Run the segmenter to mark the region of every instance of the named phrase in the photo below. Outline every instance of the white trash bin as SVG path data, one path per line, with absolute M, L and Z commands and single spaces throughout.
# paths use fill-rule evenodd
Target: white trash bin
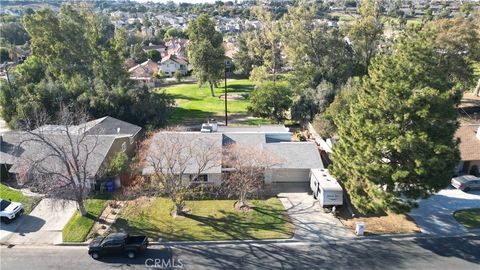
M 357 222 L 356 225 L 355 232 L 357 236 L 363 236 L 364 234 L 365 226 L 364 222 Z

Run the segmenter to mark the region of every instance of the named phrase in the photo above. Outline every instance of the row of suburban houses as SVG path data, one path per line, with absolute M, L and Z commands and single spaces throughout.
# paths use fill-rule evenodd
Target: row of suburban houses
M 292 134 L 286 126 L 278 125 L 250 126 L 229 127 L 213 124 L 211 129 L 199 131 L 160 131 L 151 136 L 185 136 L 195 143 L 201 143 L 206 139 L 213 140 L 215 145 L 218 149 L 218 158 L 222 157 L 224 148 L 234 144 L 240 144 L 246 147 L 260 148 L 276 158 L 277 162 L 265 172 L 264 181 L 266 185 L 273 185 L 286 182 L 309 182 L 311 170 L 324 168 L 317 144 L 313 142 L 301 142 L 292 140 Z M 67 135 L 84 136 L 83 147 L 92 147 L 96 145 L 89 162 L 88 168 L 92 186 L 104 180 L 102 173 L 110 160 L 119 152 L 125 152 L 132 158 L 144 135 L 141 128 L 135 125 L 108 116 L 75 126 L 45 125 L 32 132 L 46 134 L 59 144 L 67 143 Z M 0 163 L 2 170 L 2 174 L 18 175 L 29 169 L 25 160 L 30 160 L 33 156 L 37 160 L 43 160 L 45 167 L 63 169 L 61 161 L 51 156 L 42 143 L 28 141 L 28 137 L 33 134 L 22 131 L 9 131 L 0 135 Z M 458 174 L 468 174 L 473 166 L 480 166 L 480 125 L 466 125 L 459 128 L 456 135 L 460 140 L 461 161 L 457 169 Z M 202 173 L 201 179 L 205 184 L 218 185 L 222 183 L 222 175 L 227 169 L 223 164 L 219 164 Z M 153 169 L 145 165 L 142 171 L 142 175 L 150 175 Z M 68 128 L 69 134 L 64 131 Z

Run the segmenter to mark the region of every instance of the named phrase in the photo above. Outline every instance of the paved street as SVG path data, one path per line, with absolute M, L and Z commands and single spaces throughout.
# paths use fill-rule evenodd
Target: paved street
M 456 238 L 404 239 L 375 241 L 369 240 L 353 240 L 325 245 L 310 245 L 306 243 L 280 244 L 203 245 L 178 245 L 173 248 L 157 247 L 152 248 L 144 255 L 136 259 L 130 260 L 123 257 L 114 257 L 104 258 L 99 261 L 92 260 L 86 253 L 86 247 L 36 247 L 32 248 L 17 246 L 10 248 L 4 247 L 0 248 L 1 259 L 0 268 L 12 270 L 23 269 L 49 270 L 54 269 L 156 269 L 144 265 L 152 266 L 157 259 L 157 269 L 167 269 L 166 264 L 170 261 L 170 266 L 175 265 L 174 269 L 336 269 L 463 269 L 478 269 L 480 265 L 480 236 L 472 237 Z
M 469 232 L 466 228 L 457 222 L 453 216 L 454 212 L 461 209 L 472 208 L 480 208 L 480 192 L 478 191 L 464 192 L 457 189 L 444 189 L 425 200 L 420 200 L 418 208 L 413 209 L 409 215 L 411 216 L 420 227 L 423 233 L 442 235 L 446 235 L 459 234 Z
M 62 232 L 63 228 L 76 210 L 76 204 L 72 201 L 55 200 L 46 198 L 39 203 L 29 215 L 25 215 L 8 224 L 2 224 L 0 232 L 0 243 L 19 244 L 26 244 L 30 245 L 39 244 L 53 244 L 62 242 Z
M 322 241 L 326 241 L 340 239 L 347 239 L 354 237 L 353 232 L 341 224 L 341 222 L 330 214 L 324 213 L 317 200 L 311 195 L 306 192 L 296 192 L 286 192 L 278 194 L 278 197 L 281 201 L 287 211 L 290 218 L 295 227 L 295 233 L 293 239 L 300 241 L 313 241 L 317 242 Z

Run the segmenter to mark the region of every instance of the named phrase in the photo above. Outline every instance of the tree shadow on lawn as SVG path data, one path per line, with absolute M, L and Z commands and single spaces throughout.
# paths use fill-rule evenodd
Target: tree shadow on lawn
M 254 90 L 255 86 L 253 85 L 245 85 L 233 84 L 229 84 L 227 83 L 228 92 L 250 92 Z
M 176 100 L 179 99 L 187 100 L 192 101 L 199 101 L 204 99 L 196 98 L 194 97 L 181 94 L 174 94 L 166 92 L 167 95 L 172 98 Z
M 159 228 L 153 224 L 152 224 L 147 221 L 129 221 L 123 218 L 118 218 L 111 228 L 112 232 L 125 232 L 133 235 L 147 235 L 150 239 L 154 241 L 165 240 L 198 240 L 196 236 L 190 233 L 189 230 L 183 229 L 179 230 L 177 227 L 175 232 L 171 226 L 169 230 L 159 230 Z
M 252 221 L 253 217 L 247 218 L 242 216 L 242 212 L 234 213 L 221 210 L 218 212 L 224 216 L 220 218 L 216 218 L 212 216 L 203 216 L 191 214 L 185 214 L 184 218 L 195 220 L 207 231 L 212 231 L 211 235 L 215 235 L 219 237 L 215 239 L 205 239 L 186 228 L 173 227 L 172 224 L 168 224 L 160 220 L 156 220 L 166 225 L 160 230 L 158 226 L 147 221 L 148 216 L 136 221 L 130 221 L 120 217 L 112 226 L 111 230 L 117 232 L 126 232 L 132 234 L 143 234 L 156 241 L 159 237 L 163 240 L 177 240 L 181 241 L 196 240 L 206 240 L 255 239 L 265 239 L 256 236 L 255 232 L 261 231 L 270 232 L 276 232 L 288 235 L 292 234 L 287 223 L 289 223 L 288 219 L 285 219 L 280 210 L 275 210 L 264 208 L 255 207 L 250 211 L 256 211 L 260 214 L 269 216 L 268 220 L 262 219 L 262 221 Z M 203 235 L 210 235 L 207 233 L 200 233 Z
M 168 122 L 171 125 L 180 124 L 189 125 L 196 124 L 200 124 L 205 122 L 215 114 L 211 112 L 194 109 L 188 109 L 180 107 L 175 107 L 174 109 L 173 107 L 172 115 Z
M 224 216 L 220 218 L 215 218 L 209 215 L 208 217 L 190 214 L 186 214 L 185 216 L 203 224 L 203 226 L 207 226 L 213 228 L 215 231 L 220 232 L 226 235 L 231 239 L 262 239 L 255 235 L 255 232 L 262 231 L 283 233 L 287 235 L 289 231 L 285 224 L 286 220 L 282 218 L 279 218 L 278 214 L 271 214 L 266 211 L 258 212 L 273 217 L 266 222 L 262 222 L 252 221 L 253 217 L 250 218 L 250 220 L 246 217 L 242 217 L 241 212 L 237 213 L 233 213 L 220 210 L 219 212 Z M 259 209 L 253 207 L 251 211 L 256 211 Z M 270 211 L 275 212 L 276 210 L 267 209 Z

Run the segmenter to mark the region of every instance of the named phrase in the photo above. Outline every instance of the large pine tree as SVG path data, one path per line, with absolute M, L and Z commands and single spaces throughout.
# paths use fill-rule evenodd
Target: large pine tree
M 446 186 L 459 159 L 459 153 L 454 135 L 458 125 L 455 106 L 460 100 L 459 86 L 471 79 L 472 74 L 467 61 L 468 47 L 459 54 L 458 47 L 438 41 L 440 31 L 436 28 L 428 25 L 420 30 L 412 31 L 398 39 L 390 52 L 374 59 L 369 70 L 369 75 L 358 88 L 356 98 L 349 103 L 346 110 L 334 116 L 334 122 L 338 129 L 339 142 L 335 146 L 333 157 L 332 173 L 343 181 L 349 193 L 353 204 L 362 213 L 380 212 L 384 210 L 403 211 L 410 209 L 400 197 L 416 198 L 425 196 Z

